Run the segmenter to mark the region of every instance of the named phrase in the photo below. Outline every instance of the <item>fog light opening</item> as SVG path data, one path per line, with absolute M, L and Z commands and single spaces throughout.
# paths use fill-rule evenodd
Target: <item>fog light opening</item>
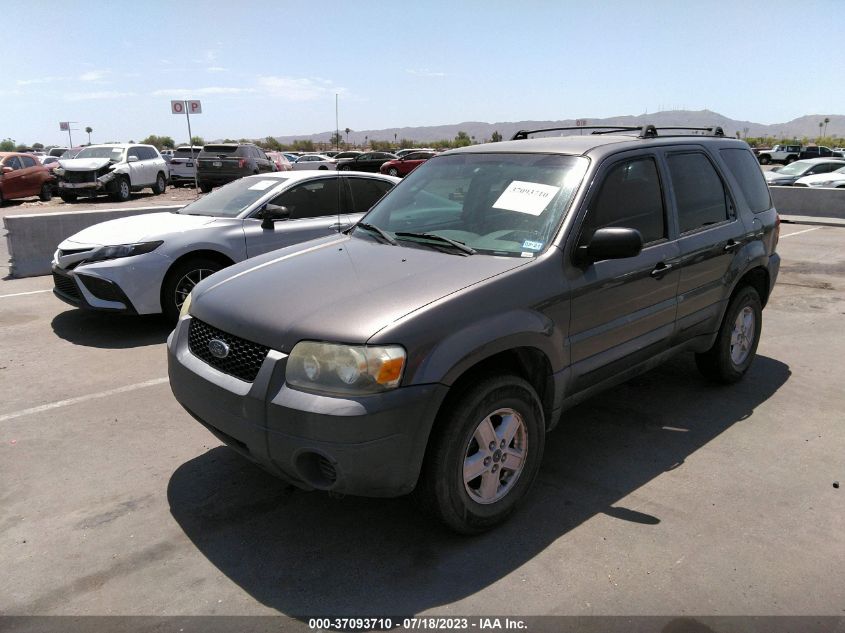
M 305 452 L 296 457 L 296 469 L 301 479 L 316 489 L 329 490 L 334 486 L 338 478 L 337 470 L 331 460 L 325 456 L 314 452 Z

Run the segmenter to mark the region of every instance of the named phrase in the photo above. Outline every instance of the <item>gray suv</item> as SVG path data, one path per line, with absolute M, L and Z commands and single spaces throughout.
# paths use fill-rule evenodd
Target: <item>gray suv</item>
M 741 379 L 752 364 L 761 332 L 762 312 L 777 278 L 779 220 L 757 161 L 746 143 L 724 137 L 719 127 L 687 133 L 648 127 L 600 129 L 583 136 L 528 138 L 538 131 L 518 133 L 511 142 L 477 145 L 440 154 L 413 171 L 349 231 L 287 248 L 229 267 L 196 286 L 168 343 L 169 375 L 174 396 L 194 417 L 231 448 L 298 487 L 369 496 L 397 496 L 416 490 L 422 502 L 450 527 L 464 533 L 481 532 L 504 520 L 527 495 L 541 464 L 545 437 L 570 407 L 643 371 L 679 352 L 693 352 L 704 376 L 727 384 Z

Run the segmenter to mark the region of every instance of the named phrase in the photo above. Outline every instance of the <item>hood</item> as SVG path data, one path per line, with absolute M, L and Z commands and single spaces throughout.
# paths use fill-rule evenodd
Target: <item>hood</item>
M 77 158 L 75 159 L 70 159 L 60 160 L 59 163 L 63 168 L 69 171 L 87 171 L 99 169 L 109 164 L 111 161 L 107 158 Z
M 128 244 L 155 239 L 162 239 L 171 234 L 202 227 L 214 222 L 216 218 L 207 216 L 191 215 L 184 215 L 176 213 L 162 212 L 133 216 L 111 220 L 91 226 L 69 237 L 61 244 L 60 249 L 65 243 L 92 245 L 113 245 Z
M 287 353 L 299 340 L 308 339 L 363 344 L 377 332 L 398 319 L 436 300 L 532 261 L 528 259 L 480 255 L 464 256 L 404 245 L 392 246 L 362 237 L 339 236 L 317 240 L 283 249 L 227 268 L 197 286 L 192 297 L 191 314 L 221 330 Z
M 800 177 L 799 175 L 793 175 L 783 174 L 776 172 L 768 171 L 764 173 L 765 181 L 769 182 L 781 180 L 785 181 L 790 180 L 794 180 Z

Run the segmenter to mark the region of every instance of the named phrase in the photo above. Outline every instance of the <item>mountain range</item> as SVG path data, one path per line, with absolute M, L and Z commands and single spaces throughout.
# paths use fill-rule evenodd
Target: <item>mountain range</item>
M 700 127 L 721 126 L 726 135 L 735 136 L 738 132 L 744 137 L 760 137 L 769 136 L 788 139 L 806 137 L 813 139 L 820 135 L 819 123 L 829 118 L 826 136 L 845 137 L 845 115 L 832 115 L 816 114 L 799 117 L 788 122 L 768 125 L 742 120 L 736 120 L 706 109 L 701 111 L 674 110 L 643 114 L 618 116 L 600 119 L 585 119 L 589 125 L 627 125 L 636 126 L 651 124 L 658 126 L 687 126 Z M 494 131 L 498 131 L 506 141 L 517 131 L 523 129 L 576 126 L 576 119 L 553 121 L 526 121 L 489 123 L 473 121 L 442 125 L 361 130 L 349 131 L 348 142 L 356 145 L 375 140 L 390 141 L 408 139 L 417 142 L 431 142 L 443 139 L 452 139 L 462 130 L 479 142 L 489 140 Z M 328 142 L 334 132 L 332 130 L 308 135 L 289 135 L 275 137 L 282 143 L 289 143 L 295 140 L 311 140 L 315 142 Z M 341 129 L 342 139 L 347 140 L 345 132 Z

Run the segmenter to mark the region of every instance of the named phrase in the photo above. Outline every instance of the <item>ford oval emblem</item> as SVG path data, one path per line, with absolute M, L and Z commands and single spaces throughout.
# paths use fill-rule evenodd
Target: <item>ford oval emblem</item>
M 212 356 L 219 359 L 223 359 L 227 357 L 230 351 L 230 347 L 225 341 L 218 339 L 211 339 L 208 343 L 208 349 Z

